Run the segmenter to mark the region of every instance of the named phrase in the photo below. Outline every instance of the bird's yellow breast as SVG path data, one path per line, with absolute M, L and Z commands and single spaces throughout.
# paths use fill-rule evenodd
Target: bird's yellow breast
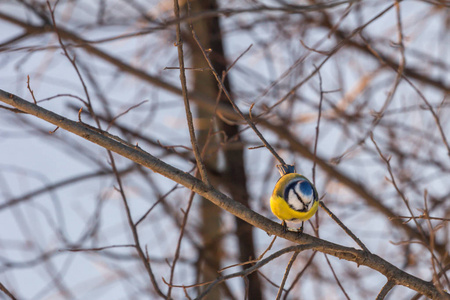
M 309 211 L 305 212 L 300 212 L 290 208 L 286 201 L 282 197 L 276 196 L 272 196 L 270 200 L 270 206 L 273 213 L 277 218 L 281 220 L 294 221 L 305 221 L 311 218 L 316 212 L 318 208 L 318 201 L 315 202 Z
M 318 201 L 315 201 L 310 209 L 306 212 L 302 212 L 292 209 L 284 199 L 284 192 L 287 185 L 293 180 L 303 179 L 309 181 L 305 177 L 300 175 L 296 173 L 289 173 L 280 178 L 275 187 L 272 195 L 270 201 L 270 205 L 271 209 L 275 216 L 281 220 L 294 221 L 304 221 L 310 219 L 316 212 L 318 208 Z M 314 188 L 314 193 L 318 193 L 315 190 Z

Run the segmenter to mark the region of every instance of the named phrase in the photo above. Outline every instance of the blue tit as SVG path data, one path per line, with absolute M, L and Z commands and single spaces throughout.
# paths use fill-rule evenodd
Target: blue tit
M 276 217 L 280 219 L 285 230 L 287 230 L 287 226 L 285 221 L 302 222 L 301 227 L 296 231 L 303 232 L 303 222 L 311 218 L 316 213 L 319 204 L 317 191 L 312 183 L 305 177 L 293 171 L 293 166 L 289 166 L 289 169 L 281 166 L 279 166 L 280 172 L 282 176 L 276 184 L 270 200 L 270 206 L 273 213 Z

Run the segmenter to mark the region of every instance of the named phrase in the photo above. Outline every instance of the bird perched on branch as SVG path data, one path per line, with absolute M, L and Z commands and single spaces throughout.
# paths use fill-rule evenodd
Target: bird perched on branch
M 299 174 L 295 173 L 295 167 L 291 165 L 278 165 L 277 167 L 279 170 L 281 177 L 276 184 L 270 200 L 270 206 L 274 215 L 282 221 L 282 225 L 285 230 L 295 231 L 301 233 L 303 232 L 303 223 L 314 215 L 318 208 L 318 194 L 313 184 L 305 177 Z M 297 222 L 302 222 L 301 228 L 294 230 L 287 227 L 286 221 Z

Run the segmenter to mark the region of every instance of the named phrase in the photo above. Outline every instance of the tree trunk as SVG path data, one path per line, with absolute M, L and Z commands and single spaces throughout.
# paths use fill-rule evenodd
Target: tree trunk
M 226 124 L 218 118 L 214 125 L 216 130 L 220 130 L 225 133 L 227 141 L 224 153 L 225 168 L 220 172 L 221 182 L 214 182 L 214 186 L 223 185 L 235 200 L 247 206 L 249 199 L 246 183 L 246 177 L 243 150 L 240 140 L 238 126 Z M 210 271 L 205 269 L 203 273 L 204 280 L 209 280 L 218 277 L 216 271 L 220 268 L 221 248 L 218 236 L 220 235 L 220 210 L 203 198 L 202 204 L 203 210 L 203 238 L 206 246 L 205 253 L 209 258 L 213 258 L 214 265 L 210 265 Z M 226 69 L 227 65 L 224 52 L 219 21 L 217 17 L 198 19 L 194 24 L 194 29 L 204 49 L 211 49 L 210 58 L 216 71 L 221 75 Z M 240 261 L 244 262 L 255 258 L 252 226 L 236 217 L 236 233 L 239 245 Z M 194 71 L 195 81 L 194 85 L 195 91 L 210 95 L 213 102 L 216 98 L 219 92 L 218 84 L 211 72 L 203 71 Z M 201 128 L 198 132 L 199 142 L 202 147 L 205 143 L 213 115 L 199 107 L 197 111 L 197 115 L 200 121 L 197 128 Z M 219 172 L 217 149 L 220 135 L 216 135 L 215 141 L 210 141 L 206 153 L 205 161 L 208 171 Z M 262 299 L 261 284 L 256 272 L 248 276 L 248 299 Z M 196 14 L 202 11 L 217 10 L 217 4 L 215 0 L 192 1 L 192 13 Z M 191 41 L 193 68 L 204 68 L 208 67 L 202 54 L 196 43 Z M 225 78 L 224 84 L 228 91 L 232 93 L 229 80 Z M 231 106 L 223 94 L 220 101 Z M 219 299 L 217 294 L 211 294 L 209 299 Z

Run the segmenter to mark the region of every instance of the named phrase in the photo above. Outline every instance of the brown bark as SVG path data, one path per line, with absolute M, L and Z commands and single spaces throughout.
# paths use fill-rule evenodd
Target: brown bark
M 248 207 L 249 197 L 246 184 L 247 180 L 245 171 L 243 151 L 240 141 L 238 125 L 229 125 L 217 118 L 214 125 L 216 130 L 220 130 L 226 135 L 227 145 L 224 149 L 225 169 L 221 172 L 222 182 L 214 182 L 214 186 L 223 185 L 233 198 Z M 216 71 L 220 74 L 226 71 L 227 65 L 223 45 L 219 21 L 218 17 L 199 19 L 193 25 L 196 33 L 205 49 L 211 49 L 210 58 Z M 220 265 L 221 254 L 220 245 L 216 237 L 220 232 L 220 209 L 203 199 L 202 203 L 203 211 L 203 234 L 205 245 L 209 245 L 206 252 L 209 257 L 215 257 L 215 268 Z M 255 258 L 252 226 L 236 217 L 236 233 L 239 245 L 240 261 L 244 262 Z M 195 72 L 194 92 L 210 95 L 210 99 L 216 99 L 219 92 L 219 87 L 213 75 L 209 72 Z M 209 110 L 199 107 L 197 111 L 200 122 L 199 142 L 202 146 L 206 143 L 210 121 L 213 116 Z M 205 163 L 209 171 L 217 171 L 217 150 L 220 142 L 217 138 L 209 144 L 206 153 Z M 249 299 L 262 299 L 261 286 L 257 273 L 253 273 L 248 276 L 248 293 Z M 217 4 L 215 0 L 208 1 L 192 1 L 192 13 L 217 9 Z M 193 68 L 204 68 L 208 67 L 198 46 L 192 42 L 193 58 Z M 217 277 L 217 273 L 209 274 L 204 273 L 205 279 L 212 279 Z M 224 85 L 231 93 L 230 81 L 225 76 Z M 226 105 L 231 106 L 225 97 L 221 97 L 220 101 Z M 214 299 L 218 295 L 210 294 L 210 299 Z

